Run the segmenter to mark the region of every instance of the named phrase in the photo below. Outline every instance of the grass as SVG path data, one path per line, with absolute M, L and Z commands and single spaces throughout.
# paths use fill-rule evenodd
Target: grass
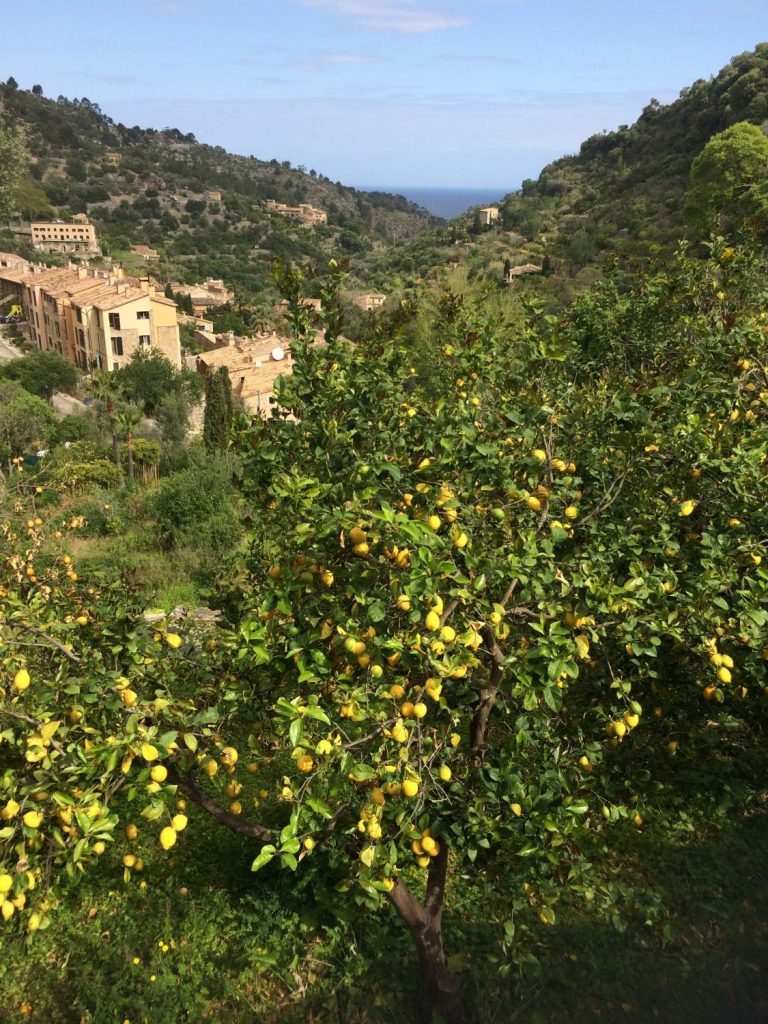
M 295 876 L 271 867 L 254 877 L 249 870 L 255 847 L 192 815 L 175 857 L 147 853 L 147 870 L 124 883 L 118 850 L 63 899 L 49 929 L 31 940 L 7 935 L 0 964 L 0 981 L 8 1024 L 28 1020 L 50 1024 L 168 1024 L 184 1021 L 280 1024 L 409 1024 L 414 985 L 412 945 L 390 909 L 362 918 L 350 900 L 324 887 L 320 871 L 301 871 Z M 493 882 L 483 873 L 453 880 L 446 926 L 448 953 L 457 954 L 473 1024 L 593 1024 L 597 1021 L 637 1024 L 760 1024 L 768 1018 L 768 885 L 768 814 L 757 811 L 722 828 L 684 837 L 659 828 L 617 831 L 615 854 L 599 869 L 609 884 L 619 873 L 665 913 L 653 926 L 626 906 L 604 916 L 571 895 L 560 901 L 556 926 L 539 925 L 531 908 L 527 945 L 536 958 L 521 975 L 513 970 L 504 978 L 505 961 L 493 921 L 503 914 L 515 874 Z

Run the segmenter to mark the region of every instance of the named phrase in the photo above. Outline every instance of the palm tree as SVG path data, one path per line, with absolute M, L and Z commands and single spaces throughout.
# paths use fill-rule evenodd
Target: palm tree
M 123 386 L 116 374 L 108 371 L 96 371 L 92 373 L 89 387 L 95 398 L 104 403 L 106 413 L 109 420 L 113 446 L 114 461 L 118 469 L 122 469 L 120 451 L 120 447 L 115 408 L 115 402 L 124 395 Z
M 141 410 L 134 406 L 127 408 L 121 413 L 116 416 L 117 426 L 120 432 L 125 438 L 126 445 L 127 465 L 128 478 L 132 480 L 134 476 L 133 445 L 133 433 L 136 426 L 140 423 L 142 416 Z

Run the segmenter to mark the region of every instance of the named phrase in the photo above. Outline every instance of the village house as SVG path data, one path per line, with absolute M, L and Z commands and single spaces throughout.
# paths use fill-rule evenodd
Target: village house
M 499 217 L 499 211 L 498 207 L 493 206 L 485 208 L 482 208 L 478 210 L 479 219 L 482 226 L 489 226 L 498 221 Z
M 279 375 L 292 373 L 292 359 L 288 339 L 275 334 L 262 335 L 249 338 L 236 337 L 232 332 L 203 339 L 199 331 L 197 337 L 205 344 L 216 344 L 215 348 L 199 354 L 196 361 L 198 372 L 206 375 L 223 366 L 227 368 L 232 385 L 233 397 L 241 399 L 246 411 L 268 417 L 272 404 L 274 382 Z
M 160 257 L 159 253 L 148 246 L 144 245 L 131 245 L 131 251 L 135 254 L 140 256 L 147 262 L 152 262 L 159 261 Z
M 222 198 L 221 192 L 217 190 L 206 190 L 204 194 L 207 201 L 214 202 L 220 202 Z
M 372 311 L 381 308 L 384 304 L 386 300 L 386 294 L 371 292 L 358 295 L 352 300 L 354 304 L 365 311 Z
M 171 289 L 177 294 L 187 295 L 190 297 L 194 315 L 203 316 L 210 308 L 225 305 L 234 300 L 234 293 L 225 287 L 223 280 L 219 279 L 206 278 L 205 283 L 189 285 L 177 284 L 171 284 Z
M 304 307 L 311 310 L 315 313 L 319 314 L 323 308 L 321 299 L 312 297 L 303 297 L 299 299 L 299 304 Z M 275 314 L 284 316 L 287 312 L 290 304 L 287 299 L 283 299 L 278 305 L 272 309 Z
M 20 292 L 30 341 L 43 351 L 56 351 L 86 372 L 94 368 L 108 370 L 118 369 L 127 363 L 135 351 L 160 351 L 177 368 L 182 364 L 175 303 L 156 291 L 148 282 L 125 278 L 120 268 L 108 272 L 70 266 L 29 273 L 19 278 Z M 0 280 L 15 271 L 3 271 Z
M 15 254 L 0 252 L 0 269 L 7 269 L 28 271 L 30 266 L 29 262 L 25 259 Z
M 83 256 L 95 256 L 101 254 L 94 227 L 87 220 L 83 220 L 82 216 L 72 223 L 57 222 L 33 222 L 30 226 L 32 244 L 35 251 Z
M 268 199 L 265 204 L 268 211 L 297 221 L 304 226 L 312 226 L 327 223 L 327 213 L 308 204 L 300 204 L 296 206 L 291 206 Z
M 523 265 L 511 267 L 507 272 L 505 276 L 505 280 L 508 284 L 520 277 L 535 274 L 540 274 L 542 271 L 542 267 L 528 263 Z
M 213 335 L 213 321 L 201 317 L 191 316 L 177 309 L 177 318 L 179 325 L 185 325 L 193 327 L 197 331 L 203 332 L 204 335 Z

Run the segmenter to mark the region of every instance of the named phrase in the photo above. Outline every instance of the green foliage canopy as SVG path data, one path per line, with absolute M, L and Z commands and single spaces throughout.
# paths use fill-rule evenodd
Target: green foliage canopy
M 32 394 L 15 382 L 0 380 L 0 463 L 7 463 L 13 458 L 27 453 L 36 446 L 47 444 L 54 435 L 56 426 L 55 416 L 47 403 Z
M 241 423 L 238 446 L 245 496 L 257 515 L 248 560 L 221 594 L 230 612 L 213 645 L 146 626 L 124 590 L 103 586 L 97 602 L 70 566 L 66 537 L 45 564 L 45 527 L 8 518 L 10 586 L 2 596 L 4 640 L 12 653 L 3 666 L 0 765 L 0 871 L 8 875 L 9 927 L 45 927 L 43 867 L 52 879 L 83 870 L 112 848 L 118 861 L 148 841 L 184 852 L 187 817 L 177 818 L 177 796 L 254 843 L 254 870 L 275 862 L 294 872 L 309 855 L 321 859 L 335 892 L 374 910 L 388 899 L 412 933 L 420 954 L 423 1001 L 450 1023 L 464 1020 L 458 983 L 445 961 L 441 929 L 450 854 L 455 870 L 480 872 L 503 852 L 519 880 L 536 879 L 540 923 L 552 924 L 561 887 L 584 885 L 580 843 L 587 834 L 609 846 L 609 830 L 658 798 L 669 756 L 695 766 L 700 756 L 738 757 L 737 744 L 765 732 L 765 640 L 768 623 L 768 446 L 765 260 L 717 245 L 707 263 L 681 255 L 675 265 L 622 293 L 609 281 L 558 320 L 531 303 L 513 338 L 480 307 L 446 295 L 422 352 L 382 329 L 351 347 L 331 331 L 321 348 L 297 314 L 293 374 L 278 383 L 279 416 Z M 170 535 L 221 509 L 214 483 L 195 467 L 157 501 Z M 241 766 L 253 761 L 259 808 L 236 796 L 251 783 Z M 143 822 L 137 847 L 127 844 L 119 825 L 138 817 Z M 29 624 L 50 638 L 46 646 L 21 646 Z
M 75 386 L 79 378 L 78 370 L 74 365 L 58 353 L 53 351 L 37 351 L 10 361 L 1 368 L 2 376 L 16 381 L 30 393 L 50 401 L 55 391 L 67 391 Z
M 745 230 L 756 237 L 768 239 L 768 139 L 758 127 L 746 122 L 740 122 L 713 137 L 693 161 L 685 204 L 686 216 L 692 226 L 704 237 L 710 234 L 730 234 L 737 230 Z
M 28 155 L 20 133 L 7 124 L 5 120 L 0 117 L 0 217 L 6 218 L 16 207 L 16 196 L 23 175 L 28 163 Z

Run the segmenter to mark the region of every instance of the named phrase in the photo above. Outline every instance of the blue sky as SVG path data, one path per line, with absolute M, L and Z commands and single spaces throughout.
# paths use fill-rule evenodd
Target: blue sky
M 438 0 L 139 0 L 118 4 L 85 0 L 17 2 L 4 51 L 6 70 L 26 89 L 39 82 L 48 96 L 89 97 L 118 122 L 161 128 L 169 125 L 235 152 L 290 161 L 353 185 L 517 188 L 524 177 L 535 177 L 547 161 L 574 150 L 588 135 L 634 121 L 652 96 L 668 103 L 691 82 L 714 74 L 733 57 L 768 37 L 768 0 Z

